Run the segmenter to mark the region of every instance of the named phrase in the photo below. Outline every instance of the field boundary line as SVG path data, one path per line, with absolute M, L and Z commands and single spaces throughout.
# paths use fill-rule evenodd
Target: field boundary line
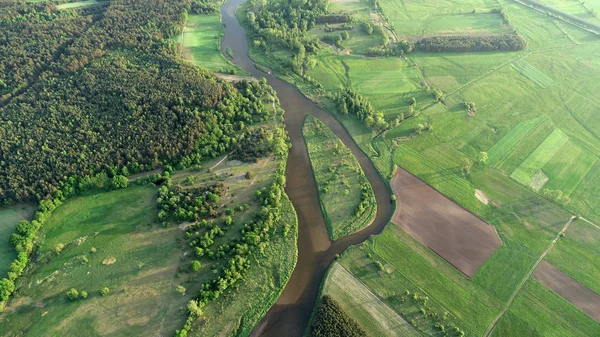
M 530 278 L 545 257 L 552 249 L 555 245 L 559 239 L 566 231 L 570 225 L 577 217 L 572 215 L 569 221 L 565 225 L 561 231 L 557 234 L 545 251 L 541 254 L 536 262 L 526 276 L 521 282 L 515 290 L 509 299 L 502 311 L 498 315 L 492 322 L 482 337 L 488 337 L 495 327 L 498 322 L 503 316 L 509 308 L 512 303 L 524 285 Z
M 580 219 L 597 228 L 598 229 L 600 229 L 600 226 L 597 225 L 589 220 L 585 218 L 580 216 L 579 219 Z

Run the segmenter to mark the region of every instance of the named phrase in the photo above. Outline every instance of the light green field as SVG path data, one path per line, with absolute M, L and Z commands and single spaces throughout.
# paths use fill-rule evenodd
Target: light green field
M 596 336 L 600 334 L 600 324 L 535 280 L 531 278 L 525 285 L 507 312 L 498 323 L 491 336 L 495 337 L 514 336 L 541 336 L 556 337 L 579 336 Z
M 32 220 L 28 218 L 33 214 L 33 206 L 15 206 L 10 208 L 4 208 L 0 209 L 0 278 L 3 278 L 9 270 L 10 264 L 14 261 L 17 256 L 17 252 L 9 240 L 19 222 L 23 220 Z
M 120 336 L 142 335 L 158 333 L 170 334 L 185 320 L 179 307 L 184 306 L 191 295 L 183 297 L 175 292 L 175 287 L 183 281 L 175 278 L 180 261 L 181 248 L 176 242 L 182 232 L 176 227 L 165 229 L 150 225 L 156 216 L 155 189 L 150 187 L 133 187 L 108 193 L 99 193 L 73 198 L 55 210 L 43 227 L 38 261 L 49 261 L 38 265 L 19 282 L 21 289 L 2 317 L 0 335 L 15 334 L 26 336 L 59 335 L 70 336 L 78 335 L 93 336 L 107 335 Z M 70 301 L 65 293 L 71 288 L 89 292 L 89 298 Z M 56 258 L 53 250 L 60 242 L 66 246 Z M 108 296 L 100 296 L 100 290 L 107 286 L 111 291 Z M 96 252 L 92 253 L 92 247 L 96 248 Z
M 339 302 L 343 309 L 361 326 L 368 336 L 377 337 L 399 337 L 420 336 L 420 334 L 416 331 L 392 309 L 374 294 L 364 285 L 338 263 L 334 263 L 329 269 L 327 278 L 325 279 L 322 294 L 331 296 L 334 299 Z
M 571 15 L 573 15 L 592 23 L 598 24 L 600 22 L 598 9 L 600 9 L 600 3 L 592 1 L 566 0 L 544 0 L 543 3 L 549 6 Z
M 528 185 L 535 174 L 545 166 L 569 139 L 560 129 L 555 129 L 520 165 L 510 176 L 512 178 L 524 185 Z
M 519 59 L 511 64 L 514 68 L 539 86 L 544 89 L 553 86 L 557 83 L 550 78 L 542 72 L 530 64 L 524 59 Z
M 419 36 L 445 34 L 469 34 L 512 33 L 511 29 L 499 13 L 493 13 L 492 10 L 499 10 L 498 4 L 493 1 L 484 0 L 480 1 L 456 1 L 448 0 L 442 1 L 428 0 L 424 1 L 410 0 L 400 1 L 384 0 L 378 2 L 385 16 L 389 19 L 397 33 L 402 36 Z
M 543 120 L 542 116 L 521 122 L 511 129 L 510 131 L 488 150 L 488 163 L 493 166 L 508 155 L 515 146 L 534 128 Z
M 545 186 L 545 188 L 562 191 L 564 196 L 569 196 L 581 182 L 597 161 L 597 157 L 591 154 L 574 143 L 570 141 L 563 145 L 550 161 L 541 170 L 549 177 L 549 181 Z
M 82 1 L 72 2 L 58 5 L 57 8 L 60 9 L 64 9 L 75 8 L 92 5 L 96 4 L 107 3 L 111 0 L 103 0 L 105 1 L 99 0 L 84 0 Z
M 335 240 L 357 231 L 369 225 L 376 213 L 376 204 L 371 185 L 366 178 L 356 159 L 349 150 L 334 134 L 328 127 L 312 115 L 308 115 L 303 126 L 303 134 L 308 151 L 319 193 L 319 200 L 331 240 Z
M 220 40 L 220 36 L 223 32 L 223 28 L 218 15 L 206 15 L 190 14 L 183 34 L 177 37 L 176 41 L 183 44 L 183 56 L 186 60 L 215 72 L 227 72 L 231 69 L 237 68 L 226 60 L 225 56 L 221 53 L 219 44 Z

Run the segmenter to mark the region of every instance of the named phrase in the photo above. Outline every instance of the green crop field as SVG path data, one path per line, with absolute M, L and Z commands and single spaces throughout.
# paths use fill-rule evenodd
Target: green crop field
M 164 229 L 151 225 L 156 215 L 155 201 L 156 195 L 155 189 L 148 187 L 134 187 L 128 189 L 73 198 L 57 209 L 46 223 L 40 238 L 39 259 L 50 261 L 35 266 L 34 270 L 21 280 L 22 289 L 11 305 L 11 310 L 4 314 L 0 331 L 2 335 L 19 333 L 28 336 L 53 335 L 76 335 L 97 336 L 109 333 L 116 336 L 128 336 L 134 334 L 170 333 L 184 321 L 179 308 L 190 298 L 175 293 L 175 287 L 182 281 L 175 278 L 179 264 L 181 251 L 176 241 L 181 237 L 181 231 L 175 227 Z M 65 294 L 71 288 L 88 292 L 89 298 L 70 301 Z M 100 291 L 104 286 L 110 289 L 110 295 L 101 296 Z M 62 243 L 64 248 L 56 257 L 55 248 Z
M 550 181 L 543 187 L 553 190 L 558 190 L 562 191 L 564 196 L 569 196 L 577 187 L 585 177 L 597 161 L 597 157 L 591 154 L 574 143 L 570 141 L 565 143 L 549 162 L 541 169 L 548 177 Z
M 0 209 L 0 275 L 5 275 L 9 270 L 10 265 L 17 256 L 16 250 L 10 242 L 10 237 L 14 232 L 17 225 L 21 220 L 28 220 L 31 215 L 34 208 L 31 206 L 16 206 L 9 208 L 4 208 Z
M 539 86 L 544 89 L 555 85 L 556 83 L 550 78 L 542 72 L 533 66 L 523 59 L 519 59 L 511 64 L 514 68 Z
M 514 127 L 502 138 L 488 150 L 489 159 L 488 160 L 489 164 L 493 166 L 509 154 L 514 147 L 521 142 L 524 137 L 543 120 L 542 116 L 521 122 Z
M 412 36 L 446 34 L 469 34 L 512 33 L 511 27 L 504 21 L 501 15 L 493 10 L 499 11 L 499 5 L 493 1 L 486 0 L 476 1 L 454 1 L 450 0 L 440 1 L 430 0 L 422 1 L 412 0 L 400 1 L 384 0 L 378 2 L 384 15 L 389 19 L 397 33 L 402 36 Z
M 338 263 L 334 263 L 331 267 L 325 280 L 323 288 L 322 295 L 328 295 L 339 302 L 343 309 L 364 329 L 368 336 L 377 337 L 382 337 L 386 336 L 395 337 L 402 337 L 419 336 L 419 333 L 416 331 L 383 301 L 374 294 L 363 284 Z
M 555 129 L 515 170 L 510 176 L 510 177 L 523 184 L 528 185 L 535 174 L 545 166 L 569 139 L 560 129 Z
M 312 115 L 308 115 L 303 126 L 303 134 L 308 150 L 312 167 L 319 192 L 319 200 L 331 240 L 335 240 L 357 231 L 370 224 L 376 213 L 376 204 L 371 186 L 355 158 L 350 151 L 333 133 L 328 127 Z

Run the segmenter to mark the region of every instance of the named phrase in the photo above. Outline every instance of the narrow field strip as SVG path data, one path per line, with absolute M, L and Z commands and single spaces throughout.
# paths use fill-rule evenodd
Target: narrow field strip
M 410 337 L 419 335 L 406 321 L 351 274 L 342 266 L 336 262 L 331 268 L 324 287 L 324 294 L 329 295 L 338 301 L 351 316 L 358 321 L 361 325 L 371 336 Z
M 539 116 L 539 117 L 523 121 L 513 127 L 510 131 L 488 150 L 488 162 L 492 167 L 503 158 L 507 156 L 511 151 L 526 135 L 544 120 L 544 116 Z
M 524 76 L 536 84 L 543 89 L 555 86 L 556 82 L 534 66 L 532 65 L 524 59 L 519 59 L 511 63 L 511 66 Z
M 524 160 L 510 176 L 513 179 L 526 186 L 530 183 L 535 174 L 544 167 L 569 139 L 569 137 L 557 128 Z

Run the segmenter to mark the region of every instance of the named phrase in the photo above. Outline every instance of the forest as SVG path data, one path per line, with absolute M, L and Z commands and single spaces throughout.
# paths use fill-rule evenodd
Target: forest
M 222 153 L 235 143 L 236 133 L 261 116 L 251 116 L 261 110 L 261 103 L 251 89 L 238 91 L 204 71 L 177 60 L 177 46 L 164 38 L 173 36 L 181 30 L 188 9 L 200 3 L 149 1 L 115 2 L 105 9 L 93 6 L 89 9 L 60 11 L 52 4 L 2 3 L 3 9 L 0 15 L 0 56 L 0 70 L 0 83 L 4 94 L 0 110 L 0 138 L 6 140 L 0 144 L 0 201 L 6 204 L 14 201 L 39 200 L 53 197 L 68 177 L 80 177 L 105 172 L 111 177 L 118 168 L 126 166 L 131 174 L 170 164 L 182 168 Z

